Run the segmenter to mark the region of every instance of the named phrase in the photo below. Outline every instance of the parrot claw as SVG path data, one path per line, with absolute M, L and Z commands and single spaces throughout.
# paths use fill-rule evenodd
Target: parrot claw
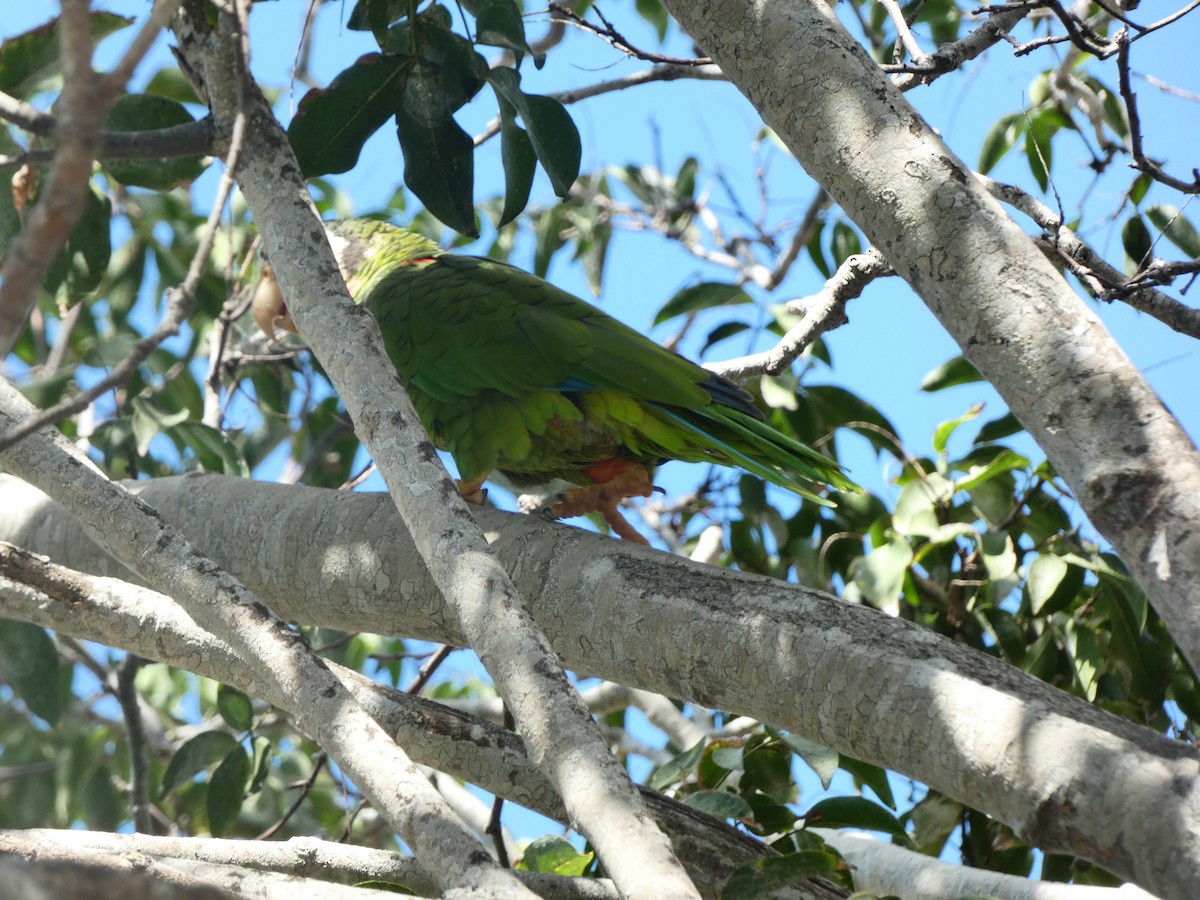
M 570 489 L 553 495 L 541 509 L 542 515 L 550 519 L 570 518 L 594 512 L 599 513 L 611 530 L 625 540 L 646 545 L 650 543 L 628 523 L 617 507 L 624 499 L 635 496 L 647 497 L 655 490 L 650 483 L 648 471 L 640 465 L 631 467 L 612 479 L 599 483 Z

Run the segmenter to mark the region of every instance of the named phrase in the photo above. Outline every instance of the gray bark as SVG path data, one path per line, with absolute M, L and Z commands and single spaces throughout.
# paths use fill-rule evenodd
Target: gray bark
M 820 0 L 666 0 L 673 15 L 755 107 L 804 167 L 834 198 L 920 296 L 1049 457 L 1094 524 L 1125 561 L 1168 626 L 1181 652 L 1195 667 L 1200 666 L 1200 460 L 1195 447 L 1106 329 L 1038 249 L 919 115 Z
M 705 566 L 565 527 L 481 508 L 478 520 L 565 664 L 573 670 L 759 719 L 868 762 L 901 772 L 1005 822 L 1035 847 L 1082 856 L 1163 897 L 1186 899 L 1200 876 L 1200 764 L 1196 750 L 1116 718 L 994 659 L 905 622 L 793 585 Z M 400 635 L 461 645 L 462 638 L 386 496 L 258 484 L 217 476 L 157 480 L 138 486 L 142 495 L 289 619 L 315 625 Z M 76 532 L 68 515 L 34 499 L 21 484 L 7 480 L 0 489 L 0 536 L 73 567 L 108 575 L 119 570 Z

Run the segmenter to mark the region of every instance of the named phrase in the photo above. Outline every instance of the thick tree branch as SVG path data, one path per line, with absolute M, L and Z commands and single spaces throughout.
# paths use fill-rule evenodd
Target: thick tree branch
M 1157 900 L 1153 896 L 1135 886 L 1127 884 L 1117 888 L 1044 882 L 963 865 L 955 865 L 864 835 L 819 828 L 813 830 L 841 853 L 853 867 L 856 888 L 881 895 L 892 895 L 908 900 L 940 900 L 947 897 L 979 896 L 1002 900 Z
M 87 575 L 62 567 L 9 545 L 0 545 L 0 616 L 34 622 L 61 634 L 95 641 L 188 670 L 250 692 L 263 690 L 258 667 L 247 663 L 220 640 L 197 626 L 178 606 L 156 592 L 115 579 Z M 560 797 L 529 759 L 522 740 L 511 731 L 450 707 L 392 689 L 330 661 L 329 665 L 365 709 L 421 764 L 436 768 L 562 823 L 568 819 Z M 667 831 L 677 854 L 706 896 L 715 895 L 736 866 L 772 854 L 768 847 L 710 817 L 642 788 L 651 812 Z M 794 897 L 827 900 L 838 893 L 819 882 L 799 886 Z M 270 695 L 264 698 L 287 710 L 289 698 Z M 622 687 L 625 694 L 646 694 Z
M 622 893 L 632 898 L 695 898 L 695 890 L 651 819 L 623 768 L 617 763 L 506 573 L 497 564 L 424 433 L 386 355 L 377 324 L 368 313 L 351 304 L 286 136 L 257 87 L 249 85 L 252 127 L 238 180 L 263 236 L 264 244 L 292 317 L 336 387 L 443 596 L 469 645 L 476 651 L 516 717 L 531 752 L 564 799 L 574 825 L 591 840 Z M 189 1 L 174 25 L 181 53 L 202 80 L 205 94 L 210 98 L 218 143 L 228 140 L 228 129 L 242 98 L 229 76 L 239 65 L 230 53 L 228 16 L 220 16 L 220 34 L 208 29 L 201 4 Z
M 1045 850 L 1080 856 L 1164 896 L 1190 900 L 1188 885 L 1200 880 L 1200 762 L 1195 751 L 1090 706 L 995 659 L 900 620 L 779 581 L 724 571 L 534 519 L 481 508 L 476 514 L 505 568 L 511 572 L 565 663 L 573 670 L 759 719 L 852 756 L 909 775 L 1011 826 L 1022 839 Z M 464 640 L 386 496 L 248 483 L 242 479 L 208 476 L 140 483 L 137 488 L 158 510 L 245 578 L 292 620 L 350 631 L 371 631 L 459 645 Z M 113 566 L 81 536 L 69 516 L 9 479 L 0 483 L 0 536 L 77 569 L 111 573 Z
M 440 897 L 436 882 L 411 859 L 400 854 L 309 838 L 293 838 L 285 842 L 264 843 L 206 838 L 183 838 L 50 829 L 32 829 L 24 831 L 0 831 L 0 847 L 7 840 L 19 841 L 33 847 L 88 856 L 102 854 L 117 858 L 135 855 L 202 877 L 216 867 L 276 876 L 266 883 L 274 890 L 265 896 L 278 897 L 290 890 L 291 896 L 352 900 L 356 897 L 372 900 L 396 896 L 382 891 L 353 887 L 358 882 L 377 881 L 403 885 L 423 897 Z M 518 876 L 544 900 L 615 900 L 617 895 L 608 879 L 573 878 L 521 871 Z
M 261 688 L 287 698 L 301 726 L 324 746 L 446 887 L 470 887 L 498 898 L 530 896 L 507 873 L 493 866 L 469 833 L 446 809 L 437 794 L 385 732 L 352 699 L 346 689 L 303 640 L 241 584 L 184 539 L 153 510 L 85 464 L 76 449 L 60 435 L 31 434 L 19 448 L 0 454 L 0 462 L 9 470 L 54 492 L 56 497 L 74 510 L 90 537 L 152 585 L 178 600 L 193 619 L 228 643 L 238 655 L 259 664 Z M 31 407 L 7 382 L 0 382 L 0 427 L 8 428 L 29 414 Z
M 667 4 L 685 30 L 705 48 L 811 174 L 827 190 L 924 301 L 1045 452 L 1099 531 L 1125 560 L 1192 665 L 1200 664 L 1200 454 L 1107 330 L 1036 247 L 894 87 L 821 1 L 804 0 L 785 3 L 720 0 L 692 4 L 669 0 Z

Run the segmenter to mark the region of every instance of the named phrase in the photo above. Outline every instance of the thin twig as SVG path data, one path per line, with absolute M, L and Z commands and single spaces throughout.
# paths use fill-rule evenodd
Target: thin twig
M 447 645 L 442 645 L 421 667 L 416 677 L 404 691 L 409 694 L 417 694 L 422 690 L 436 671 L 457 648 Z
M 280 831 L 299 809 L 311 791 L 317 779 L 327 764 L 328 756 L 324 751 L 319 751 L 312 757 L 313 763 L 313 769 L 308 778 L 300 784 L 298 796 L 278 820 L 254 838 L 255 841 L 268 840 Z
M 1140 117 L 1138 111 L 1136 95 L 1131 86 L 1130 71 L 1129 42 L 1123 30 L 1116 38 L 1117 43 L 1118 89 L 1124 103 L 1129 122 L 1130 146 L 1134 164 L 1140 171 L 1157 181 L 1184 193 L 1193 194 L 1200 193 L 1200 169 L 1193 168 L 1193 181 L 1189 183 L 1168 174 L 1156 163 L 1146 158 L 1143 150 Z
M 668 82 L 682 79 L 726 81 L 724 74 L 714 65 L 691 67 L 668 64 L 660 64 L 639 72 L 576 89 L 548 93 L 547 95 L 567 105 L 597 96 L 653 82 Z M 482 132 L 474 138 L 474 145 L 478 147 L 499 133 L 501 122 L 497 116 L 487 124 Z
M 1118 299 L 1130 306 L 1157 319 L 1179 333 L 1200 339 L 1200 312 L 1146 285 L 1133 283 L 1119 270 L 1107 262 L 1071 229 L 1065 225 L 1062 216 L 1018 187 L 995 181 L 985 176 L 977 175 L 983 185 L 997 199 L 1021 211 L 1046 231 L 1045 244 L 1098 299 L 1109 301 Z M 1140 278 L 1148 274 L 1142 271 Z
M 591 7 L 601 21 L 604 27 L 594 25 L 577 14 L 570 8 L 559 3 L 551 2 L 549 6 L 550 11 L 560 15 L 583 29 L 593 33 L 618 50 L 630 56 L 656 63 L 684 66 L 704 66 L 711 65 L 713 61 L 708 57 L 691 58 L 671 56 L 640 50 L 615 29 L 596 6 Z
M 145 662 L 141 657 L 131 654 L 125 657 L 117 667 L 116 694 L 126 726 L 130 771 L 130 795 L 132 819 L 135 832 L 152 833 L 149 781 L 149 769 L 145 735 L 135 680 L 137 673 Z
M 504 797 L 495 794 L 488 822 L 484 830 L 485 834 L 492 837 L 495 848 L 498 863 L 505 868 L 511 868 L 511 864 L 506 847 L 501 819 L 504 802 Z M 504 710 L 503 726 L 510 731 L 515 731 L 515 721 L 506 704 Z

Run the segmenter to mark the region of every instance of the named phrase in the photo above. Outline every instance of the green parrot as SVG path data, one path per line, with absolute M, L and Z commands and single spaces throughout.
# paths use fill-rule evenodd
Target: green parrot
M 549 490 L 551 495 L 542 512 L 555 519 L 597 512 L 621 538 L 646 543 L 616 508 L 626 497 L 650 495 L 655 467 L 671 459 L 736 466 L 821 505 L 833 505 L 812 491 L 818 485 L 855 489 L 835 462 L 769 426 L 744 389 L 664 348 L 586 302 L 520 269 L 490 259 L 452 254 L 420 235 L 378 221 L 353 219 L 326 224 L 329 237 L 352 298 L 377 317 L 389 356 L 434 444 L 454 457 L 461 476 L 458 488 L 469 501 L 484 502 L 483 483 L 490 478 L 518 491 Z M 255 302 L 255 318 L 269 335 L 276 323 L 289 328 L 282 302 Z

